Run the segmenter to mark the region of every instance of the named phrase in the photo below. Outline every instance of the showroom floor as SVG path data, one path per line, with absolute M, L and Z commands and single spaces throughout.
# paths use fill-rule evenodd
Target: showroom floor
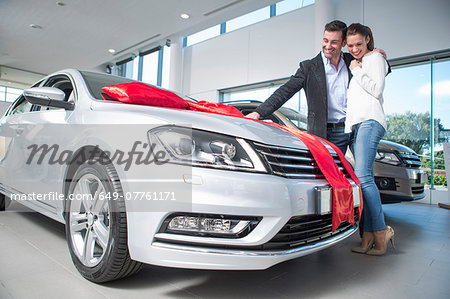
M 148 265 L 139 273 L 127 279 L 102 285 L 96 285 L 82 278 L 72 264 L 66 245 L 63 225 L 33 212 L 0 212 L 0 298 L 156 298 L 171 297 L 230 298 L 254 297 L 285 298 L 379 298 L 450 298 L 450 211 L 431 205 L 412 203 L 384 205 L 387 223 L 395 229 L 396 250 L 390 249 L 388 255 L 376 257 L 351 253 L 350 248 L 358 244 L 359 236 L 356 234 L 338 245 L 317 253 L 280 264 L 264 271 L 212 271 L 163 268 Z

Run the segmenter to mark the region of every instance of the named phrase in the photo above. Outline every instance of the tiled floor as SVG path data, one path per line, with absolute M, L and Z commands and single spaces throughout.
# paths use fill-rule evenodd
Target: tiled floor
M 162 298 L 166 297 L 235 298 L 366 298 L 450 298 L 450 211 L 435 206 L 415 203 L 384 205 L 387 223 L 395 229 L 396 251 L 390 249 L 388 255 L 376 257 L 351 253 L 350 248 L 358 244 L 359 238 L 357 234 L 333 247 L 311 255 L 277 265 L 264 271 L 208 271 L 164 268 L 147 265 L 140 273 L 126 279 L 102 285 L 96 285 L 82 278 L 73 266 L 66 246 L 64 226 L 36 213 L 0 212 L 0 298 Z

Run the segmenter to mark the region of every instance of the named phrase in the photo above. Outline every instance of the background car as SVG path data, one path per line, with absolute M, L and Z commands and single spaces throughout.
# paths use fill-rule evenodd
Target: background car
M 421 169 L 421 162 L 419 156 L 410 148 L 391 141 L 381 140 L 378 148 L 374 166 L 374 174 L 375 182 L 380 192 L 382 203 L 394 203 L 404 201 L 411 201 L 421 199 L 425 197 L 424 186 L 428 179 L 425 171 Z M 307 121 L 306 116 L 290 108 L 282 107 L 263 120 L 286 125 L 289 127 L 296 127 L 302 130 L 307 130 Z M 260 101 L 233 101 L 224 103 L 239 109 L 245 115 L 255 110 L 261 103 Z M 353 159 L 350 149 L 346 155 L 349 161 L 353 164 Z
M 4 146 L 0 152 L 0 209 L 7 196 L 36 211 L 65 224 L 67 243 L 75 267 L 86 279 L 100 283 L 125 277 L 137 272 L 144 263 L 162 266 L 203 269 L 251 270 L 264 269 L 281 262 L 324 249 L 345 239 L 357 230 L 357 223 L 349 219 L 333 230 L 330 186 L 309 150 L 299 138 L 279 128 L 247 119 L 194 111 L 124 103 L 105 96 L 102 87 L 133 82 L 126 78 L 69 69 L 49 75 L 24 92 L 10 107 L 0 121 L 0 139 Z M 360 189 L 350 180 L 354 199 L 352 208 L 357 222 Z M 349 174 L 330 146 L 324 145 L 334 160 L 348 178 Z M 158 93 L 164 96 L 157 101 L 167 103 L 175 94 L 159 89 Z

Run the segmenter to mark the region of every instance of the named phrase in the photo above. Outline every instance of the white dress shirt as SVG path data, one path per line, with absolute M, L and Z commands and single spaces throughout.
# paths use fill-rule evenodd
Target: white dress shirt
M 347 113 L 345 125 L 345 132 L 351 132 L 352 126 L 361 122 L 372 119 L 378 121 L 386 130 L 386 122 L 383 107 L 383 92 L 385 84 L 385 77 L 388 70 L 388 66 L 386 61 L 380 53 L 371 51 L 363 57 L 361 67 L 356 67 L 351 71 L 353 76 L 350 82 L 347 94 Z
M 327 123 L 335 123 L 342 122 L 346 119 L 347 96 L 347 91 L 349 78 L 348 71 L 343 58 L 342 52 L 337 70 L 329 59 L 324 56 L 323 52 L 321 52 L 322 57 L 325 70 L 326 78 L 327 91 L 328 105 L 328 118 Z

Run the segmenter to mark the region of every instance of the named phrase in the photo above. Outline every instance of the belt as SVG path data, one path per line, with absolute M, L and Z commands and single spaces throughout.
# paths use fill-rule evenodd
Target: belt
M 343 127 L 345 126 L 345 122 L 340 122 L 338 123 L 327 123 L 327 128 L 334 128 Z

